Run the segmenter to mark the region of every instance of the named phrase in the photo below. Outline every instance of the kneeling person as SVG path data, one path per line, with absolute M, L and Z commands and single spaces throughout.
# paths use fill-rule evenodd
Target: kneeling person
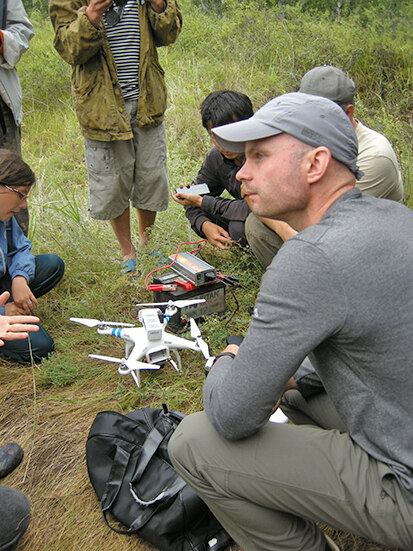
M 35 182 L 35 175 L 28 165 L 14 152 L 0 149 L 0 292 L 8 291 L 11 295 L 9 301 L 4 305 L 0 307 L 0 315 L 14 316 L 19 315 L 31 315 L 38 304 L 37 299 L 51 290 L 62 279 L 64 272 L 64 264 L 62 259 L 54 254 L 46 254 L 34 256 L 31 252 L 31 242 L 24 234 L 13 216 L 27 206 L 27 196 Z M 0 348 L 0 356 L 19 362 L 39 361 L 50 353 L 54 347 L 54 341 L 45 329 L 40 324 L 38 332 L 31 334 L 29 343 L 28 339 L 7 342 Z
M 207 183 L 210 191 L 205 195 L 190 195 L 182 193 L 172 194 L 172 198 L 186 208 L 186 216 L 190 223 L 193 230 L 201 237 L 205 238 L 214 246 L 220 249 L 230 248 L 234 242 L 244 247 L 247 243 L 245 235 L 245 221 L 250 213 L 250 209 L 247 203 L 242 199 L 241 185 L 235 176 L 244 161 L 244 154 L 235 154 L 227 151 L 219 146 L 212 135 L 212 128 L 251 117 L 253 113 L 251 101 L 245 94 L 233 91 L 224 90 L 213 92 L 206 97 L 201 106 L 201 114 L 203 127 L 208 131 L 214 146 L 208 153 L 197 176 L 191 184 Z M 234 199 L 226 198 L 219 196 L 226 190 Z

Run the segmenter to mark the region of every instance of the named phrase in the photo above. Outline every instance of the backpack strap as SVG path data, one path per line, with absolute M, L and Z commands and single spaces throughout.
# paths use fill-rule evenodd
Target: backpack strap
M 130 452 L 121 447 L 117 446 L 112 466 L 106 485 L 105 491 L 101 499 L 101 511 L 104 521 L 107 525 L 110 528 L 114 531 L 121 534 L 129 534 L 131 533 L 130 529 L 126 530 L 120 530 L 110 525 L 107 519 L 107 512 L 110 508 L 118 495 L 130 458 Z
M 148 520 L 152 513 L 149 509 L 142 511 L 142 515 L 136 518 L 128 530 L 120 530 L 110 525 L 107 517 L 107 513 L 114 502 L 120 490 L 130 458 L 130 451 L 121 446 L 117 446 L 111 470 L 106 484 L 105 491 L 101 499 L 101 510 L 104 521 L 112 530 L 120 534 L 130 534 L 140 529 Z M 133 484 L 138 482 L 141 478 L 146 468 L 165 437 L 154 427 L 146 438 L 142 447 L 137 469 L 129 485 L 131 494 L 135 501 L 144 508 L 159 502 L 168 500 L 184 488 L 186 484 L 182 478 L 176 473 L 176 477 L 173 483 L 150 501 L 141 500 L 133 488 Z M 172 466 L 169 467 L 173 470 Z
M 156 497 L 149 501 L 142 500 L 136 493 L 133 487 L 141 478 L 146 468 L 162 441 L 164 437 L 154 426 L 145 441 L 141 454 L 138 467 L 129 485 L 131 494 L 137 503 L 144 507 L 147 507 L 159 501 L 164 501 L 175 495 L 186 485 L 182 478 L 177 475 L 176 479 L 172 485 L 162 490 Z
M 158 448 L 164 437 L 154 426 L 146 438 L 143 446 L 141 450 L 141 454 L 139 458 L 139 463 L 131 482 L 132 483 L 139 481 L 148 464 Z

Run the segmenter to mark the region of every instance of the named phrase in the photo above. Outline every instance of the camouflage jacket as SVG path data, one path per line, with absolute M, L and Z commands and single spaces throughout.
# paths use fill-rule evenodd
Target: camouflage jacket
M 115 64 L 106 35 L 103 23 L 97 28 L 92 25 L 86 15 L 87 0 L 50 0 L 49 9 L 55 32 L 54 46 L 63 59 L 72 66 L 72 91 L 76 113 L 84 136 L 88 138 L 102 141 L 125 140 L 132 138 L 132 133 L 119 83 Z M 156 47 L 169 45 L 175 41 L 182 27 L 182 13 L 175 0 L 167 0 L 166 10 L 159 14 L 146 4 L 139 5 L 140 35 L 139 97 L 137 121 L 138 126 L 155 126 L 162 122 L 166 106 L 166 89 L 163 70 L 159 63 Z

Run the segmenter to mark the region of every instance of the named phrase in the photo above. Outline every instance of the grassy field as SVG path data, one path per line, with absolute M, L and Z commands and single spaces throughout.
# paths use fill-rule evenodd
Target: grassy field
M 32 502 L 32 522 L 19 548 L 32 551 L 103 551 L 150 550 L 150 546 L 136 539 L 118 535 L 105 528 L 86 471 L 84 443 L 96 413 L 105 409 L 126 412 L 144 406 L 158 407 L 165 401 L 171 408 L 190 413 L 202 408 L 201 391 L 204 378 L 202 357 L 189 351 L 182 354 L 184 373 L 180 377 L 169 366 L 157 373 L 144 372 L 139 390 L 130 378 L 119 376 L 115 365 L 99 363 L 86 357 L 92 352 L 122 357 L 123 343 L 109 337 L 99 337 L 94 330 L 69 323 L 70 315 L 136 323 L 136 302 L 149 302 L 153 299 L 144 286 L 144 275 L 154 268 L 152 257 L 143 251 L 140 277 L 133 279 L 119 277 L 119 252 L 109 225 L 91 220 L 88 214 L 88 187 L 83 155 L 83 142 L 71 103 L 69 69 L 53 50 L 51 26 L 45 14 L 31 13 L 37 34 L 18 68 L 24 92 L 23 154 L 36 173 L 38 182 L 30 202 L 33 253 L 57 252 L 66 262 L 66 275 L 59 287 L 42 300 L 38 313 L 57 343 L 54 355 L 42 364 L 25 367 L 5 361 L 0 361 L 1 442 L 18 441 L 25 449 L 24 463 L 3 482 L 24 491 Z M 314 65 L 326 63 L 340 66 L 351 74 L 358 86 L 357 115 L 366 124 L 386 134 L 393 143 L 402 165 L 407 203 L 412 208 L 412 41 L 411 30 L 413 10 L 406 5 L 400 16 L 389 18 L 373 8 L 356 17 L 333 21 L 326 15 L 308 15 L 291 7 L 267 9 L 253 0 L 239 4 L 229 0 L 221 16 L 201 9 L 186 0 L 182 3 L 185 21 L 183 33 L 175 45 L 159 52 L 166 73 L 170 104 L 166 115 L 170 182 L 171 188 L 191 180 L 211 143 L 199 120 L 199 103 L 213 89 L 235 89 L 250 95 L 256 109 L 278 94 L 297 89 L 302 74 Z M 248 308 L 253 305 L 263 271 L 248 251 L 217 252 L 207 245 L 203 256 L 221 271 L 240 277 L 241 287 L 235 290 L 235 298 L 227 292 L 227 318 L 210 317 L 201 328 L 214 354 L 222 348 L 227 334 L 244 333 L 249 323 Z M 168 210 L 158 216 L 151 242 L 164 254 L 173 254 L 180 243 L 197 239 L 188 226 L 182 209 L 173 202 Z M 347 534 L 337 534 L 327 529 L 344 551 L 378 551 L 381 547 Z M 132 231 L 137 236 L 136 219 Z

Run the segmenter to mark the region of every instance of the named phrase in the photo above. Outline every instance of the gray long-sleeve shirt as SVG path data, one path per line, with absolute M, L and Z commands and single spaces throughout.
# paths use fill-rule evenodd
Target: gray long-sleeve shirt
M 351 190 L 336 201 L 318 224 L 308 228 L 286 242 L 264 274 L 250 327 L 235 359 L 224 357 L 218 360 L 209 374 L 204 387 L 204 407 L 211 421 L 220 434 L 229 439 L 239 439 L 254 434 L 268 419 L 275 402 L 282 394 L 288 379 L 295 374 L 305 358 L 309 357 L 352 438 L 370 455 L 390 466 L 401 484 L 413 500 L 413 214 L 407 207 L 392 201 L 361 195 L 360 190 Z

